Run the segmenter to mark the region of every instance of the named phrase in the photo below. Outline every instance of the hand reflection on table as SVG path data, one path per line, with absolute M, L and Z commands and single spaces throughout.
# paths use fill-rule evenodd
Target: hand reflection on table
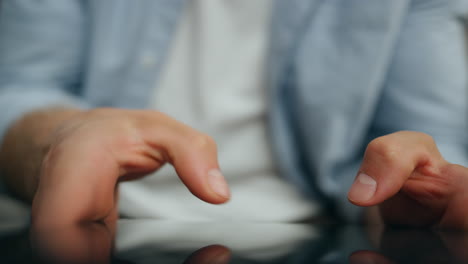
M 426 229 L 403 229 L 389 228 L 382 230 L 365 229 L 361 226 L 348 226 L 324 227 L 299 224 L 237 223 L 190 223 L 144 220 L 120 220 L 117 233 L 116 228 L 97 223 L 73 225 L 64 227 L 44 228 L 30 228 L 31 247 L 48 263 L 177 263 L 199 264 L 216 263 L 222 264 L 229 263 L 378 263 L 384 264 L 397 263 L 467 263 L 468 234 L 459 232 L 439 232 Z
M 30 233 L 31 247 L 41 260 L 50 263 L 70 263 L 74 264 L 89 263 L 109 263 L 112 255 L 115 233 L 115 226 L 108 226 L 103 223 L 84 223 L 80 224 L 73 224 L 61 226 L 47 227 L 32 227 Z
M 377 264 L 412 263 L 468 263 L 468 256 L 467 252 L 468 244 L 468 234 L 461 232 L 439 231 L 426 229 L 390 228 L 386 228 L 379 236 L 381 237 L 376 250 L 359 250 L 350 255 L 350 263 L 373 263 Z
M 135 263 L 151 263 L 157 260 L 163 263 L 269 263 L 284 263 L 284 259 L 289 257 L 306 243 L 321 238 L 319 231 L 311 225 L 299 224 L 260 223 L 204 222 L 193 223 L 166 221 L 134 220 L 125 220 L 119 222 L 116 244 L 116 257 Z M 321 243 L 315 245 L 322 247 Z
M 49 263 L 71 263 L 75 264 L 96 263 L 116 263 L 129 263 L 125 261 L 113 260 L 112 255 L 113 250 L 115 229 L 111 229 L 103 223 L 87 223 L 51 228 L 33 228 L 30 233 L 31 245 L 36 254 L 39 256 L 40 260 Z M 230 250 L 224 246 L 220 245 L 211 245 L 202 248 L 196 251 L 188 257 L 184 263 L 191 264 L 225 264 L 229 263 L 231 256 Z

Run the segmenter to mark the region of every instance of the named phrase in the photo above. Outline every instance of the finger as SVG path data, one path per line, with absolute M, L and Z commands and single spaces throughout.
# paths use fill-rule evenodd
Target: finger
M 160 114 L 152 113 L 151 119 L 164 119 L 165 127 L 151 126 L 146 125 L 142 130 L 143 132 L 142 136 L 148 144 L 159 151 L 158 155 L 164 156 L 174 167 L 179 177 L 186 186 L 194 195 L 203 200 L 210 203 L 217 204 L 226 202 L 230 197 L 230 191 L 227 183 L 220 170 L 217 158 L 217 149 L 216 144 L 212 138 L 166 116 Z
M 410 176 L 427 175 L 432 176 L 439 175 L 439 169 L 444 161 L 438 151 L 436 146 L 431 137 L 423 133 L 404 131 L 381 137 L 374 140 L 367 147 L 361 167 L 357 176 L 348 194 L 348 199 L 353 203 L 360 206 L 369 206 L 378 204 L 395 195 L 402 187 Z

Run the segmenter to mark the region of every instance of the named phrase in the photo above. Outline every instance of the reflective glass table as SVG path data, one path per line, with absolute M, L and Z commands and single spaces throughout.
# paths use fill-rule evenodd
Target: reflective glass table
M 0 196 L 0 263 L 203 263 L 207 264 L 222 263 L 364 263 L 380 263 L 384 264 L 397 263 L 425 264 L 436 263 L 468 263 L 468 232 L 355 225 L 257 223 L 227 222 L 183 222 L 148 220 L 132 220 L 122 219 L 110 225 L 96 223 L 65 226 L 53 226 L 41 230 L 33 229 L 29 226 L 29 209 L 10 199 Z
M 201 223 L 146 220 L 119 220 L 115 227 L 110 227 L 98 223 L 64 227 L 55 227 L 47 230 L 33 231 L 23 222 L 0 222 L 0 263 L 298 263 L 468 263 L 468 234 L 461 232 L 445 232 L 420 229 L 389 228 L 366 226 L 263 223 L 228 223 L 206 222 Z

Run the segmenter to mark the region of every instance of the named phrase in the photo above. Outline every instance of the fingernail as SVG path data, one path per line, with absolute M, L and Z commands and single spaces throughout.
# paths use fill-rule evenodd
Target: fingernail
M 213 191 L 219 195 L 225 198 L 229 198 L 230 196 L 230 191 L 227 183 L 224 177 L 220 171 L 219 169 L 213 169 L 208 172 L 208 182 Z
M 377 182 L 371 177 L 363 173 L 359 173 L 350 190 L 348 194 L 348 197 L 351 201 L 356 202 L 365 202 L 372 198 L 374 195 L 376 190 L 377 184 Z

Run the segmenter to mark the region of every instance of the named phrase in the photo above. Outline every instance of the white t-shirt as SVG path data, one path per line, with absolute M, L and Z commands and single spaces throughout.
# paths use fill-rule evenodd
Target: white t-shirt
M 165 67 L 158 82 L 155 86 L 152 108 L 168 114 L 174 118 L 213 137 L 218 145 L 220 167 L 229 184 L 232 195 L 231 201 L 223 205 L 212 205 L 204 202 L 193 196 L 180 181 L 172 166 L 167 165 L 152 175 L 140 180 L 122 184 L 120 198 L 121 213 L 131 217 L 145 217 L 165 219 L 193 220 L 299 221 L 316 215 L 318 209 L 317 205 L 307 200 L 288 182 L 279 175 L 272 157 L 266 125 L 267 112 L 265 74 L 271 10 L 273 1 L 269 0 L 215 0 L 193 0 L 187 2 L 169 53 Z

